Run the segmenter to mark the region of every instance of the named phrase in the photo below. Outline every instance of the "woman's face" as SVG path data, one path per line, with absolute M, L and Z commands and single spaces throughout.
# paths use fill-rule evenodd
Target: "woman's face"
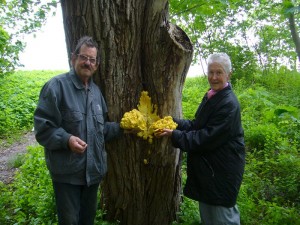
M 222 90 L 228 81 L 229 79 L 230 74 L 227 74 L 221 64 L 214 62 L 208 66 L 208 81 L 210 85 L 211 89 L 215 90 L 213 91 L 218 91 Z

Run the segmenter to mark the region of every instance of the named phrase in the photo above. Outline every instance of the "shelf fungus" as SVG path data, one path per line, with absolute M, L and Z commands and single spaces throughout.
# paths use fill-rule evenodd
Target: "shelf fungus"
M 138 131 L 137 136 L 142 138 L 152 144 L 152 140 L 155 133 L 160 132 L 165 128 L 170 129 L 174 129 L 178 126 L 173 120 L 171 116 L 167 116 L 161 119 L 157 114 L 157 106 L 152 103 L 147 91 L 142 91 L 140 99 L 137 108 L 125 113 L 120 123 L 121 128 L 126 129 L 133 129 Z

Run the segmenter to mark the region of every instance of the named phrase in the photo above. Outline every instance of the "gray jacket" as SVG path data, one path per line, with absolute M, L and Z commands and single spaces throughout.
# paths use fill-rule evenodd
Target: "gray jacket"
M 91 80 L 87 90 L 73 70 L 68 73 L 59 75 L 53 78 L 45 84 L 41 91 L 38 104 L 34 114 L 34 127 L 37 141 L 44 147 L 45 151 L 46 164 L 54 181 L 59 182 L 81 185 L 89 185 L 99 183 L 104 175 L 107 171 L 107 157 L 105 149 L 105 142 L 122 134 L 119 124 L 114 122 L 107 122 L 107 107 L 99 87 Z M 78 154 L 71 151 L 68 147 L 68 141 L 71 135 L 77 136 L 88 144 L 87 149 L 84 154 Z

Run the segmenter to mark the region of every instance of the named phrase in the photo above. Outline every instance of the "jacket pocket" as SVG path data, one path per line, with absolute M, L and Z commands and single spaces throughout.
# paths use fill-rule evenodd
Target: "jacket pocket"
M 85 169 L 85 155 L 83 154 L 78 154 L 66 149 L 62 149 L 64 150 L 56 151 L 46 150 L 46 162 L 49 170 L 54 174 L 74 174 Z
M 62 111 L 62 126 L 66 131 L 67 132 L 75 136 L 76 136 L 80 137 L 80 133 L 82 124 L 83 116 L 81 112 L 73 111 Z
M 95 129 L 98 135 L 101 134 L 99 135 L 103 135 L 104 125 L 104 119 L 102 114 L 98 114 L 94 116 L 95 124 L 94 122 L 95 126 Z

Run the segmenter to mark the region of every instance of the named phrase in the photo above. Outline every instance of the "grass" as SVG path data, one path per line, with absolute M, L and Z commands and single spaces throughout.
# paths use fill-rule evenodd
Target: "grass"
M 16 168 L 18 168 L 24 164 L 25 160 L 24 155 L 26 154 L 24 153 L 18 153 L 12 156 L 8 159 L 8 164 L 7 164 L 9 169 Z

